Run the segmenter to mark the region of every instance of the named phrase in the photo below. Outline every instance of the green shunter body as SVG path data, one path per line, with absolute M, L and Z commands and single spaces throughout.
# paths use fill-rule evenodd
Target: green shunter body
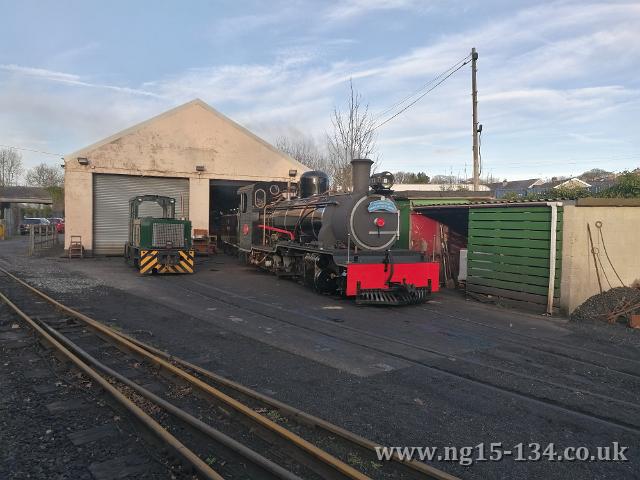
M 124 252 L 125 261 L 138 268 L 141 274 L 162 273 L 193 273 L 194 261 L 194 253 L 191 240 L 191 221 L 175 219 L 175 199 L 156 195 L 143 195 L 130 198 L 129 239 L 125 245 Z M 155 202 L 161 207 L 163 212 L 162 217 L 139 216 L 139 206 L 145 202 Z

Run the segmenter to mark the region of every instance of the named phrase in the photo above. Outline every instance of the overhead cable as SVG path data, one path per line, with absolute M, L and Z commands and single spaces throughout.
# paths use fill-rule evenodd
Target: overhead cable
M 410 103 L 390 117 L 380 123 L 374 127 L 374 130 L 379 128 L 395 118 L 410 108 L 418 102 L 428 94 L 444 82 L 459 70 L 471 61 L 469 59 L 451 71 L 447 75 L 426 91 Z

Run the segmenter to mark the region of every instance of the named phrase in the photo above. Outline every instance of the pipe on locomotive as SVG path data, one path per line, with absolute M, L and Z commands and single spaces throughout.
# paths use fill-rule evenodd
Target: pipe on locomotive
M 374 162 L 369 159 L 354 159 L 351 161 L 352 171 L 352 178 L 353 194 L 366 194 L 369 190 L 371 171 L 371 167 Z

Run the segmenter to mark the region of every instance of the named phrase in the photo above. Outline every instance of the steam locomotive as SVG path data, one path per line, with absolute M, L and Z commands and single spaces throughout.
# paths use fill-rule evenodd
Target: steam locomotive
M 414 304 L 424 302 L 432 292 L 438 289 L 439 264 L 427 262 L 420 253 L 407 250 L 390 250 L 399 236 L 399 210 L 390 196 L 393 177 L 387 172 L 370 177 L 372 161 L 367 159 L 356 159 L 351 162 L 353 191 L 349 193 L 328 193 L 329 179 L 325 173 L 317 171 L 306 172 L 301 176 L 298 188 L 298 197 L 294 197 L 277 182 L 260 182 L 237 189 L 240 199 L 237 220 L 237 245 L 239 253 L 249 262 L 282 277 L 290 277 L 304 282 L 320 292 L 355 297 L 357 304 L 390 305 Z

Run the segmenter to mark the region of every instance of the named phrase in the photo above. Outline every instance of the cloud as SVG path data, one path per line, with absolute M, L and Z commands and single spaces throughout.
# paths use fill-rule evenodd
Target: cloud
M 230 37 L 265 28 L 287 31 L 287 41 L 276 42 L 269 54 L 251 62 L 229 63 L 179 71 L 137 85 L 119 86 L 67 72 L 10 64 L 0 65 L 0 111 L 19 112 L 18 119 L 0 115 L 0 130 L 17 138 L 26 138 L 28 128 L 39 142 L 58 137 L 67 138 L 65 146 L 43 145 L 56 151 L 72 150 L 198 96 L 268 139 L 295 129 L 319 138 L 328 126 L 332 108 L 345 102 L 349 77 L 377 113 L 420 87 L 467 54 L 471 46 L 477 46 L 479 54 L 480 121 L 485 124 L 482 156 L 488 164 L 507 166 L 515 154 L 524 162 L 533 162 L 536 155 L 561 159 L 572 146 L 607 146 L 601 139 L 615 138 L 620 148 L 636 148 L 628 139 L 635 137 L 631 121 L 640 111 L 639 89 L 636 76 L 640 62 L 640 50 L 632 47 L 640 43 L 640 5 L 636 3 L 581 4 L 557 2 L 490 14 L 464 28 L 454 27 L 421 45 L 416 45 L 393 57 L 369 52 L 359 44 L 350 51 L 345 48 L 361 40 L 329 35 L 318 26 L 330 18 L 346 21 L 375 11 L 386 17 L 393 10 L 423 11 L 437 3 L 402 0 L 354 1 L 336 3 L 313 18 L 305 18 L 305 36 L 290 32 L 302 21 L 298 3 L 283 11 L 222 19 L 215 24 L 214 35 L 228 43 Z M 386 168 L 435 169 L 447 167 L 462 168 L 470 159 L 470 98 L 469 71 L 467 66 L 411 108 L 380 129 L 378 137 Z
M 6 71 L 16 75 L 32 77 L 42 80 L 61 83 L 70 85 L 101 89 L 110 90 L 127 94 L 157 97 L 158 95 L 152 92 L 144 90 L 126 87 L 104 84 L 87 82 L 82 80 L 80 76 L 73 74 L 54 71 L 41 68 L 36 68 L 11 64 L 0 64 L 0 70 Z
M 280 23 L 283 20 L 282 11 L 265 14 L 256 14 L 240 16 L 222 18 L 215 23 L 212 29 L 211 33 L 213 37 L 222 38 L 232 36 L 236 36 L 249 33 L 259 28 L 262 28 Z
M 76 75 L 39 68 L 26 67 L 13 64 L 0 64 L 0 70 L 17 74 L 35 77 L 45 80 L 60 82 L 66 82 L 70 83 L 79 81 L 80 77 Z
M 424 8 L 426 2 L 417 0 L 343 0 L 336 3 L 327 9 L 325 16 L 328 20 L 341 21 L 348 20 L 353 18 L 359 16 L 376 11 L 387 10 L 406 10 Z
M 83 45 L 72 47 L 54 55 L 49 59 L 48 63 L 52 65 L 71 64 L 88 55 L 94 53 L 101 45 L 97 42 L 90 42 Z

